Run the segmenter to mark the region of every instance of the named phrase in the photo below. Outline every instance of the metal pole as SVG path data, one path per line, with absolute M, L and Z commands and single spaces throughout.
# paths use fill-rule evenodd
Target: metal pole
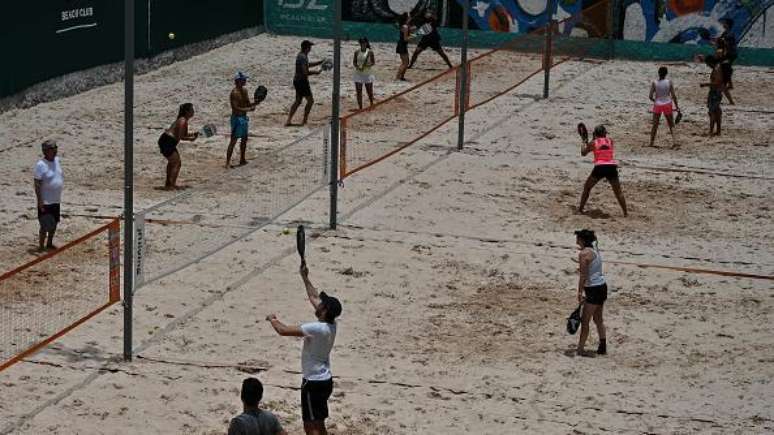
M 551 48 L 552 50 L 552 37 L 554 20 L 550 19 L 546 25 L 546 34 L 544 52 L 544 58 L 543 62 L 544 70 L 544 79 L 543 98 L 547 99 L 549 95 L 550 72 L 552 61 L 551 56 L 552 58 Z
M 607 23 L 606 23 L 608 31 L 608 59 L 614 59 L 614 33 L 615 24 L 616 4 L 616 0 L 608 0 Z
M 458 134 L 458 144 L 457 148 L 461 151 L 463 147 L 465 135 L 464 131 L 465 125 L 465 115 L 467 107 L 466 103 L 468 99 L 467 90 L 467 82 L 469 78 L 467 72 L 468 63 L 467 58 L 468 42 L 469 0 L 463 0 L 463 20 L 462 25 L 463 35 L 463 39 L 461 51 L 460 76 L 459 111 Z
M 124 7 L 125 20 L 124 24 L 125 74 L 124 113 L 124 247 L 124 284 L 123 288 L 124 304 L 124 341 L 123 352 L 125 361 L 132 361 L 132 321 L 133 289 L 133 144 L 134 57 L 135 53 L 135 46 L 134 42 L 135 32 L 134 0 L 124 0 Z
M 341 8 L 341 0 L 334 0 L 334 40 L 333 73 L 332 108 L 331 119 L 331 134 L 330 189 L 330 229 L 336 229 L 337 221 L 338 168 L 338 159 L 340 135 L 340 130 L 339 126 L 340 118 L 340 74 L 341 40 L 341 21 L 342 17 Z

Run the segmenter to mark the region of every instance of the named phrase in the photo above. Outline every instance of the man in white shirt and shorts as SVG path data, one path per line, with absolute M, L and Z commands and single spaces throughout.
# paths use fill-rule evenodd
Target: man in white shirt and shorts
M 303 337 L 302 362 L 303 377 L 301 391 L 302 416 L 304 424 L 304 430 L 307 435 L 322 435 L 327 434 L 325 420 L 329 415 L 327 402 L 333 391 L 333 383 L 330 362 L 330 354 L 335 340 L 337 328 L 335 319 L 341 314 L 342 308 L 341 304 L 337 298 L 329 296 L 324 292 L 318 293 L 316 288 L 310 282 L 306 265 L 302 263 L 300 271 L 301 276 L 306 288 L 308 298 L 315 310 L 315 315 L 318 320 L 314 322 L 305 323 L 299 326 L 290 326 L 282 323 L 275 314 L 270 314 L 266 319 L 280 336 Z
M 37 213 L 40 226 L 39 237 L 39 251 L 57 249 L 53 244 L 53 240 L 60 218 L 60 206 L 63 187 L 63 173 L 57 153 L 58 149 L 57 143 L 53 140 L 46 140 L 41 146 L 44 157 L 37 161 L 34 171 L 34 186 L 37 202 Z

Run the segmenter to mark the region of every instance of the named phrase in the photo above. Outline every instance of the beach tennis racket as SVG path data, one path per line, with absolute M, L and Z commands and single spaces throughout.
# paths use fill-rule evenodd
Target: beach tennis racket
M 674 122 L 676 123 L 674 124 L 679 124 L 681 121 L 683 117 L 682 112 L 678 110 Z
M 586 143 L 588 142 L 588 131 L 584 123 L 583 124 L 582 122 L 577 125 L 577 129 L 578 133 L 582 140 Z
M 324 71 L 327 71 L 332 69 L 333 67 L 333 61 L 330 59 L 324 59 L 321 65 L 321 69 Z
M 301 265 L 304 266 L 305 264 L 305 231 L 303 225 L 299 225 L 297 229 L 296 238 L 297 246 L 297 250 L 301 260 Z
M 258 104 L 264 101 L 267 95 L 268 91 L 266 87 L 262 85 L 260 85 L 255 89 L 254 94 L 254 104 Z
M 218 133 L 217 132 L 217 127 L 213 124 L 205 124 L 199 131 L 199 135 L 208 138 L 213 136 Z

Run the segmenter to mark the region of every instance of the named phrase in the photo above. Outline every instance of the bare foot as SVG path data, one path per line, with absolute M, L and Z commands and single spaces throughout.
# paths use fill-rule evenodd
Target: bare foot
M 58 249 L 55 245 L 51 244 L 48 244 L 45 249 L 49 251 Z
M 239 166 L 242 166 L 247 165 L 248 162 L 246 160 L 242 160 L 239 162 Z
M 586 350 L 578 349 L 575 353 L 579 356 L 591 358 L 595 357 L 595 354 Z

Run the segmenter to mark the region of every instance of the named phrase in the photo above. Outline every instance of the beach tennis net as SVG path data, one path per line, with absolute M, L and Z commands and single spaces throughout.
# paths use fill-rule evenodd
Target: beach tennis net
M 117 219 L 84 236 L 30 262 L 0 276 L 0 371 L 30 355 L 120 300 L 120 225 Z
M 398 152 L 431 133 L 450 120 L 454 118 L 457 104 L 458 68 L 453 68 L 439 74 L 404 91 L 378 102 L 370 108 L 353 113 L 341 118 L 340 160 L 339 177 L 343 179 Z
M 202 260 L 270 223 L 328 183 L 329 179 L 328 153 L 329 129 L 327 124 L 286 145 L 276 149 L 261 151 L 259 158 L 251 161 L 247 165 L 233 169 L 196 188 L 135 214 L 135 288 L 174 273 Z

